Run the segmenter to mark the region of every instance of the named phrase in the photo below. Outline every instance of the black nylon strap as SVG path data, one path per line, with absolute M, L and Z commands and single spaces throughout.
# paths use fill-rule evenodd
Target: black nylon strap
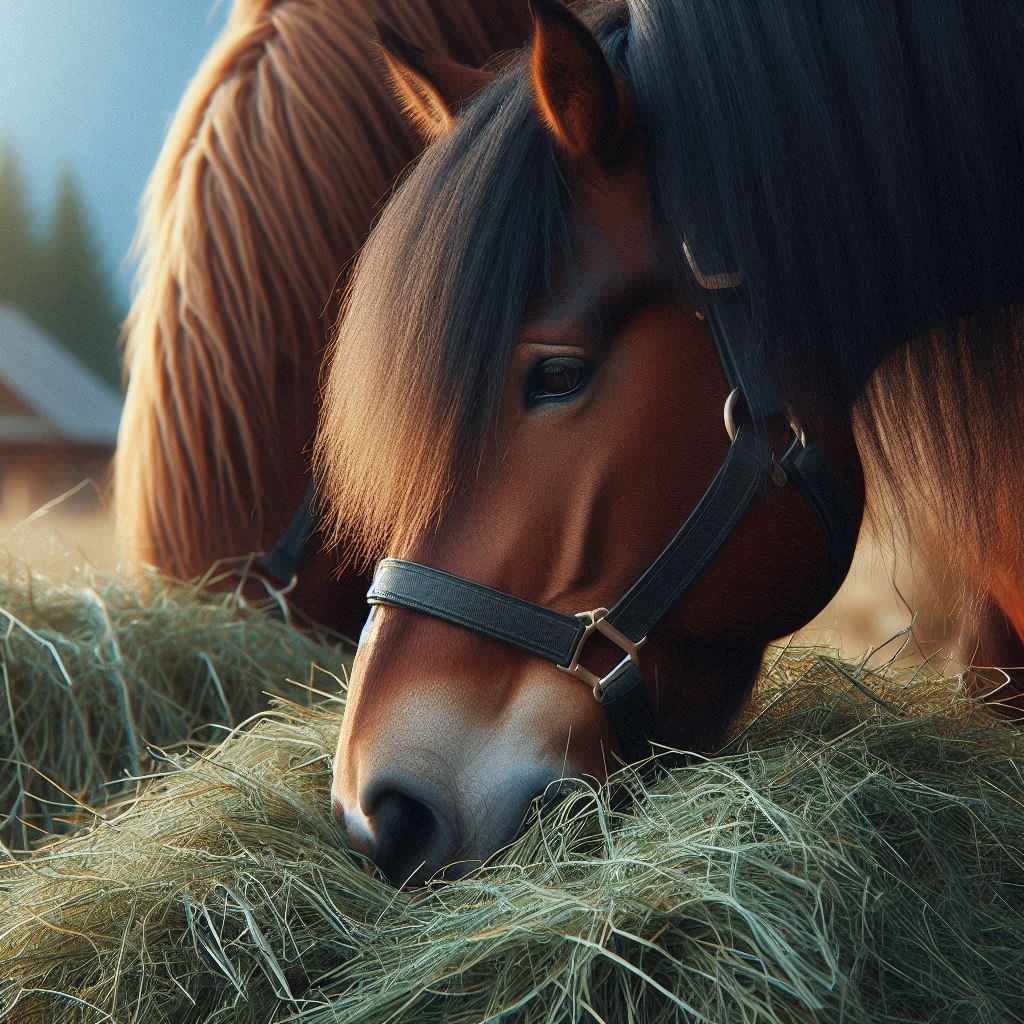
M 758 340 L 753 337 L 750 328 L 750 305 L 744 288 L 730 288 L 705 294 L 705 314 L 715 342 L 722 365 L 731 388 L 740 388 L 749 417 L 756 423 L 765 423 L 777 416 L 786 416 L 786 408 L 776 389 Z M 747 344 L 737 348 L 733 342 L 736 338 L 743 338 Z
M 651 754 L 650 740 L 656 732 L 656 712 L 647 696 L 646 689 L 641 673 L 634 663 L 626 661 L 621 669 L 603 690 L 598 701 L 609 717 L 624 760 L 628 763 L 640 761 Z
M 379 564 L 367 596 L 370 604 L 388 604 L 427 614 L 500 641 L 557 664 L 568 665 L 586 623 L 573 615 L 566 615 L 464 578 L 417 563 L 394 559 L 385 559 Z
M 730 388 L 740 388 L 751 419 L 759 424 L 786 413 L 786 407 L 778 393 L 767 364 L 762 340 L 754 330 L 748 288 L 743 286 L 742 274 L 737 273 L 735 260 L 722 247 L 723 241 L 717 228 L 701 233 L 698 219 L 694 219 L 684 249 L 697 293 L 703 296 L 702 307 Z
M 317 518 L 313 506 L 315 487 L 314 479 L 310 477 L 304 497 L 285 532 L 268 555 L 258 563 L 259 568 L 282 584 L 287 584 L 291 582 L 300 569 L 308 550 L 308 541 L 316 526 Z
M 679 530 L 651 565 L 609 611 L 607 621 L 635 642 L 641 640 L 668 614 L 704 571 L 746 513 L 757 492 L 765 486 L 772 466 L 772 454 L 765 441 L 749 428 L 740 428 L 722 464 L 706 490 Z
M 557 664 L 568 665 L 586 624 L 575 616 L 565 615 L 494 589 L 421 564 L 388 558 L 380 563 L 368 595 L 370 604 L 390 604 L 430 615 L 508 644 Z M 628 764 L 650 755 L 649 737 L 653 735 L 656 718 L 639 671 L 628 659 L 603 690 L 598 700 L 609 716 L 621 752 Z
M 804 447 L 796 440 L 780 461 L 787 475 L 814 510 L 825 534 L 829 561 L 829 584 L 834 591 L 839 589 L 848 570 L 856 546 L 858 527 L 845 489 L 831 464 L 816 444 L 810 443 Z

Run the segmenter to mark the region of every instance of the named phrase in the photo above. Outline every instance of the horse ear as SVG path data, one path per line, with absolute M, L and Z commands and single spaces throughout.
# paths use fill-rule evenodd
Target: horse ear
M 429 141 L 444 135 L 454 126 L 455 116 L 461 107 L 495 77 L 491 74 L 427 52 L 407 40 L 389 25 L 378 19 L 376 23 L 381 49 L 394 89 L 405 111 L 421 134 Z
M 591 158 L 603 166 L 615 161 L 623 155 L 616 151 L 627 135 L 629 116 L 625 93 L 596 39 L 587 27 L 558 0 L 529 0 L 535 27 L 531 55 L 531 74 L 536 112 L 563 150 L 574 159 Z

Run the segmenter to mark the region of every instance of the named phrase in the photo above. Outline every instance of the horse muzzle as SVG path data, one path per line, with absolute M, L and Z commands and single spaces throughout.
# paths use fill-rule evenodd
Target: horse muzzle
M 351 848 L 367 856 L 388 880 L 397 887 L 420 885 L 433 878 L 448 881 L 458 879 L 482 864 L 515 838 L 535 800 L 549 792 L 559 792 L 557 776 L 525 770 L 503 780 L 500 787 L 481 786 L 477 793 L 478 799 L 467 803 L 458 799 L 457 791 L 438 780 L 431 780 L 394 768 L 371 777 L 361 789 L 356 803 L 348 807 L 335 798 L 335 815 L 346 830 Z

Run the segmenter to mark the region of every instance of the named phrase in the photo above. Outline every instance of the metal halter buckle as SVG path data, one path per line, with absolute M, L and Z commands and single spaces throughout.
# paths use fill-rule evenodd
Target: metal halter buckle
M 595 698 L 600 701 L 607 687 L 628 663 L 639 665 L 638 652 L 647 640 L 646 636 L 635 643 L 607 621 L 608 609 L 604 607 L 585 612 L 576 613 L 576 617 L 585 621 L 586 625 L 572 653 L 571 660 L 567 666 L 557 665 L 559 669 L 570 674 L 592 686 Z M 602 677 L 595 674 L 580 664 L 580 659 L 589 638 L 595 631 L 599 632 L 624 652 L 626 656 L 609 673 Z

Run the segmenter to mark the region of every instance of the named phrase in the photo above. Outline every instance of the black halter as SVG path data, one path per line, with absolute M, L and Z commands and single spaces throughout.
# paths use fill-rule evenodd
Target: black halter
M 759 347 L 735 343 L 748 335 L 742 278 L 734 274 L 703 274 L 687 245 L 683 248 L 698 286 L 714 295 L 706 314 L 732 391 L 725 407 L 726 429 L 732 442 L 727 455 L 703 496 L 653 563 L 613 605 L 568 615 L 432 567 L 396 558 L 380 562 L 367 597 L 370 604 L 391 605 L 422 613 L 499 641 L 546 660 L 591 686 L 595 697 L 608 714 L 627 763 L 649 756 L 655 733 L 655 713 L 645 689 L 640 669 L 641 650 L 648 636 L 704 572 L 748 510 L 755 497 L 769 485 L 795 484 L 816 513 L 826 535 L 831 589 L 837 590 L 850 565 L 856 540 L 857 522 L 841 483 L 823 454 L 791 421 L 792 439 L 784 453 L 777 458 L 768 445 L 765 424 L 786 411 L 771 381 Z M 624 657 L 610 672 L 600 677 L 582 664 L 587 641 L 597 631 L 620 649 Z M 741 397 L 751 424 L 736 428 L 733 409 Z

